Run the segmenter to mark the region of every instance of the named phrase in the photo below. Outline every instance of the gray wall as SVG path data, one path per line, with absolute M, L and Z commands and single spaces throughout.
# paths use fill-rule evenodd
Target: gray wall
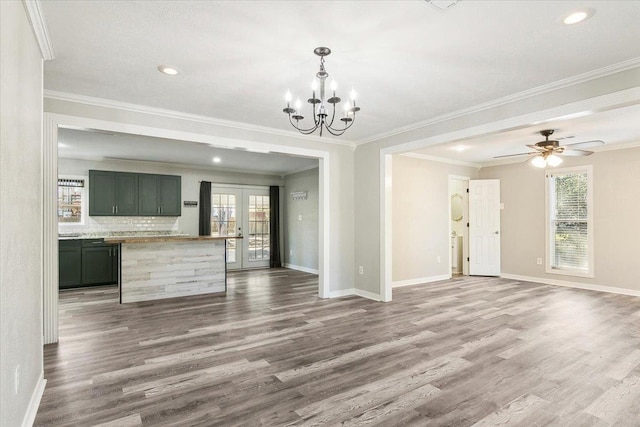
M 640 231 L 637 222 L 640 200 L 637 189 L 640 185 L 640 147 L 596 153 L 588 157 L 564 157 L 564 163 L 559 167 L 568 167 L 580 165 L 593 165 L 594 207 L 594 248 L 595 262 L 593 279 L 545 273 L 545 265 L 536 265 L 536 258 L 545 256 L 545 188 L 544 170 L 521 163 L 484 168 L 480 172 L 481 178 L 496 178 L 501 180 L 501 201 L 505 204 L 501 214 L 501 237 L 502 269 L 503 273 L 549 279 L 575 282 L 640 291 L 640 285 L 634 267 L 640 247 L 638 238 Z
M 268 186 L 273 185 L 283 186 L 284 180 L 279 176 L 265 175 L 219 171 L 204 169 L 196 169 L 148 162 L 118 161 L 114 160 L 98 161 L 67 159 L 58 159 L 58 175 L 74 175 L 87 176 L 90 169 L 163 174 L 178 175 L 182 177 L 182 200 L 199 201 L 199 181 L 203 180 L 212 182 L 216 184 L 234 184 Z M 198 235 L 198 208 L 186 208 L 182 206 L 182 215 L 179 219 L 179 229 L 187 234 Z
M 0 368 L 0 425 L 10 427 L 22 425 L 34 391 L 38 388 L 43 371 L 42 323 L 42 186 L 41 162 L 42 156 L 41 134 L 42 128 L 42 59 L 21 1 L 1 1 L 0 6 L 0 232 Z M 18 370 L 19 382 L 14 381 Z
M 449 275 L 451 271 L 449 265 L 449 254 L 451 250 L 449 206 L 449 175 L 467 176 L 473 179 L 478 177 L 478 169 L 470 167 L 455 165 L 399 155 L 394 155 L 392 167 L 392 220 L 393 245 L 392 278 L 393 282 L 417 279 L 426 279 L 436 276 Z M 440 263 L 436 260 L 440 256 Z
M 318 270 L 318 250 L 319 246 L 318 235 L 319 225 L 318 221 L 319 207 L 319 169 L 313 169 L 285 176 L 285 186 L 282 196 L 285 205 L 284 214 L 284 259 L 287 264 L 312 270 Z M 307 200 L 291 200 L 291 192 L 307 191 Z

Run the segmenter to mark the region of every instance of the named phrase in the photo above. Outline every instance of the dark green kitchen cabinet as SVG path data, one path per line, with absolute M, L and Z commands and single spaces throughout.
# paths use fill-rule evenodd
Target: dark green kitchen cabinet
M 82 244 L 81 240 L 61 240 L 59 243 L 59 286 L 61 289 L 80 286 L 82 282 L 81 258 L 82 254 Z
M 117 245 L 106 244 L 99 239 L 94 240 L 93 239 L 83 240 L 82 251 L 82 285 L 112 284 L 117 282 L 117 264 L 118 260 Z
M 153 216 L 181 216 L 181 176 L 163 175 L 139 174 L 139 214 Z
M 138 174 L 130 173 L 106 171 L 89 170 L 89 216 L 133 216 L 138 215 Z
M 103 239 L 79 239 L 75 240 L 59 240 L 59 288 L 63 289 L 84 286 L 114 284 L 118 283 L 119 265 L 119 245 L 104 243 Z

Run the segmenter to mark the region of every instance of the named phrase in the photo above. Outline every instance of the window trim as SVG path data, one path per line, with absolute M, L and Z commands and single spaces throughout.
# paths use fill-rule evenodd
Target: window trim
M 78 175 L 59 175 L 57 179 L 59 180 L 63 180 L 67 179 L 72 180 L 84 180 L 84 187 L 82 187 L 81 212 L 81 221 L 77 223 L 60 222 L 57 215 L 56 217 L 57 223 L 59 227 L 85 227 L 88 223 L 88 194 L 89 180 L 88 176 Z M 58 185 L 56 185 L 56 189 L 58 192 Z
M 545 271 L 550 274 L 579 277 L 594 278 L 594 225 L 593 221 L 594 213 L 593 180 L 593 165 L 584 165 L 575 167 L 547 169 L 545 171 Z M 586 272 L 581 270 L 555 268 L 551 266 L 552 225 L 550 207 L 550 175 L 564 174 L 573 172 L 586 172 L 587 176 L 587 242 L 588 248 L 587 255 L 588 269 Z

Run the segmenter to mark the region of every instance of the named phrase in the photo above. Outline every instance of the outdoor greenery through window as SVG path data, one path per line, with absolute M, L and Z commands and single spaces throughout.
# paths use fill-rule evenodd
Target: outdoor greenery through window
M 84 191 L 85 183 L 84 179 L 58 179 L 58 222 L 64 224 L 82 224 L 82 215 Z
M 593 245 L 592 240 L 591 171 L 591 167 L 583 167 L 551 171 L 547 171 L 548 222 L 549 244 L 547 262 L 549 272 L 556 272 L 562 274 L 590 275 L 592 270 L 592 257 Z

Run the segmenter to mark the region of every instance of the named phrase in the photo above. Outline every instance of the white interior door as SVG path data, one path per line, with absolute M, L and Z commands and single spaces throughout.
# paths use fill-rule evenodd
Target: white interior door
M 241 239 L 241 244 L 243 252 L 242 259 L 242 268 L 250 268 L 269 267 L 270 257 L 270 212 L 269 189 L 243 189 L 243 204 L 244 208 L 243 215 L 243 239 Z
M 501 271 L 500 261 L 501 257 L 500 252 L 500 181 L 496 179 L 489 180 L 469 180 L 469 275 L 499 276 Z

